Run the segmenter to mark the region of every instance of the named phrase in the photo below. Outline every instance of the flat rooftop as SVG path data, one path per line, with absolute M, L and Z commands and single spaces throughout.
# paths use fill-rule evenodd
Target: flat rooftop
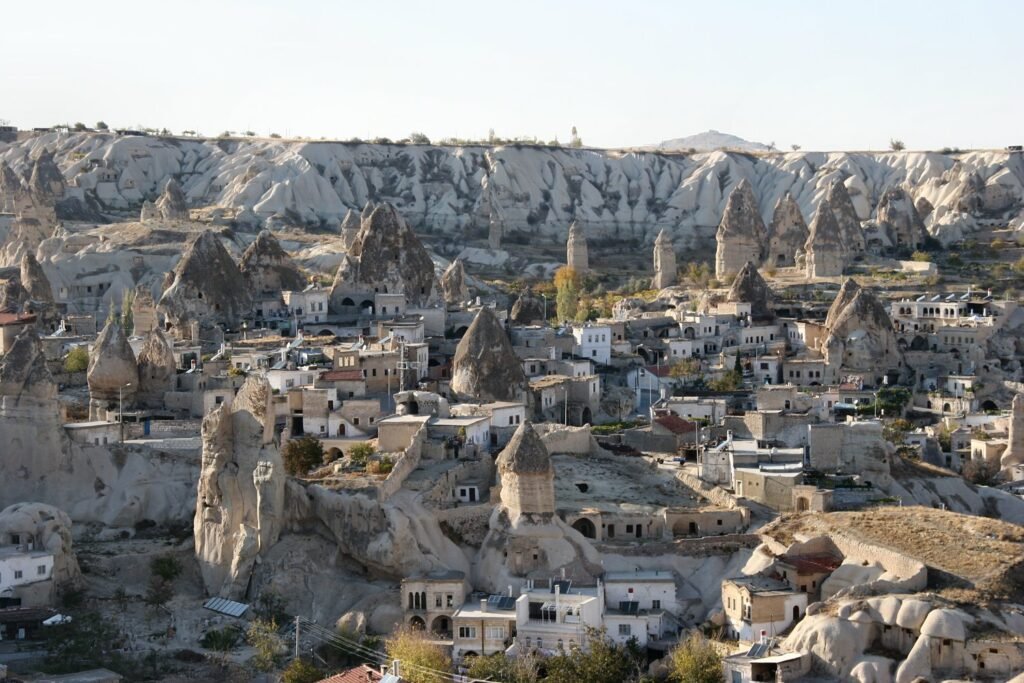
M 659 469 L 651 470 L 646 460 L 637 458 L 615 457 L 583 458 L 569 455 L 553 455 L 551 459 L 555 470 L 555 496 L 557 509 L 567 511 L 593 510 L 614 514 L 653 514 L 664 508 L 696 508 L 707 507 L 711 504 L 694 490 L 684 486 L 669 472 Z
M 641 581 L 646 582 L 675 582 L 675 577 L 674 572 L 669 571 L 648 570 L 627 572 L 606 572 L 602 579 L 607 583 L 628 583 Z

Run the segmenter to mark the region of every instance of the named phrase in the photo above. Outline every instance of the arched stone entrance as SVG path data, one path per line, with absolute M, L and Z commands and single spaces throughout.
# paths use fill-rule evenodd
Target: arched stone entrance
M 585 518 L 581 518 L 573 522 L 572 527 L 585 537 L 591 539 L 596 538 L 596 525 L 589 519 Z
M 451 632 L 451 621 L 449 617 L 445 615 L 440 615 L 434 619 L 431 625 L 431 632 L 435 634 L 447 634 Z

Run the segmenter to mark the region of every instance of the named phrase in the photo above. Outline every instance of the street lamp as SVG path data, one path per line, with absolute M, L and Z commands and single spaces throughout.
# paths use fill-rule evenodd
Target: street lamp
M 123 411 L 123 389 L 132 386 L 130 382 L 119 387 L 119 419 L 120 441 L 122 444 L 124 440 Z

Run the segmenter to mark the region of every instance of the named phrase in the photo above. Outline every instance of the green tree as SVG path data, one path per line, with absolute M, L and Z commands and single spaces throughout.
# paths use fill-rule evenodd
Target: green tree
M 95 126 L 96 129 L 101 131 L 105 131 L 109 130 L 109 126 L 105 122 L 101 120 L 96 123 Z
M 899 139 L 891 139 L 889 145 L 890 150 L 897 152 L 905 150 L 906 147 L 904 142 Z
M 312 469 L 319 466 L 323 463 L 324 451 L 321 441 L 309 435 L 289 440 L 284 447 L 282 455 L 287 473 L 293 476 L 304 476 Z
M 69 373 L 86 372 L 89 362 L 89 355 L 85 346 L 77 346 L 70 350 L 64 360 L 64 370 Z
M 312 664 L 302 659 L 294 659 L 283 672 L 282 683 L 316 683 L 324 678 L 323 672 Z
M 536 659 L 529 655 L 510 657 L 501 651 L 492 655 L 475 657 L 471 661 L 468 668 L 468 675 L 470 679 L 484 679 L 501 683 L 536 683 L 538 679 L 538 668 Z
M 388 660 L 400 660 L 402 679 L 411 683 L 435 683 L 439 680 L 437 675 L 426 670 L 445 672 L 451 671 L 452 661 L 441 646 L 434 644 L 423 630 L 401 627 L 386 641 L 385 648 Z
M 182 566 L 180 561 L 172 555 L 166 554 L 152 559 L 150 563 L 151 573 L 167 582 L 174 581 L 182 572 Z
M 604 628 L 598 629 L 587 628 L 587 650 L 577 647 L 570 647 L 569 651 L 550 658 L 546 661 L 548 674 L 544 681 L 548 683 L 577 683 L 583 681 L 590 683 L 620 683 L 638 679 L 643 669 L 643 658 L 634 638 L 628 645 L 621 645 L 609 639 Z
M 890 442 L 896 445 L 903 445 L 907 434 L 912 430 L 913 426 L 907 419 L 899 418 L 887 423 L 883 426 L 883 437 Z
M 145 604 L 153 608 L 162 608 L 174 597 L 174 588 L 172 583 L 154 574 L 150 578 L 144 598 Z
M 690 357 L 692 358 L 682 358 L 674 361 L 669 368 L 669 376 L 676 379 L 684 379 L 693 377 L 700 373 L 701 367 L 701 363 L 699 359 Z
M 134 331 L 134 327 L 133 306 L 135 298 L 135 291 L 131 289 L 124 290 L 121 312 L 121 323 L 126 335 L 130 336 Z
M 579 301 L 580 277 L 576 270 L 568 265 L 558 269 L 554 275 L 554 284 L 556 292 L 556 314 L 559 320 L 564 321 L 575 319 Z
M 256 619 L 251 623 L 246 635 L 247 643 L 256 650 L 252 662 L 254 667 L 260 671 L 269 671 L 275 668 L 278 659 L 284 651 L 284 644 L 278 633 L 277 623 L 272 620 Z
M 431 144 L 430 138 L 421 132 L 412 132 L 409 137 L 410 141 L 415 144 L 427 145 Z
M 107 621 L 99 613 L 90 612 L 83 614 L 77 614 L 69 622 L 44 629 L 47 646 L 46 668 L 52 673 L 64 673 L 105 666 L 109 665 L 115 650 L 123 646 L 123 635 L 114 625 Z
M 670 680 L 679 683 L 725 683 L 721 657 L 713 644 L 697 630 L 690 632 L 689 636 L 678 644 L 670 653 Z
M 370 458 L 375 454 L 375 449 L 369 443 L 363 442 L 359 442 L 349 448 L 348 455 L 353 464 L 358 466 L 365 467 Z

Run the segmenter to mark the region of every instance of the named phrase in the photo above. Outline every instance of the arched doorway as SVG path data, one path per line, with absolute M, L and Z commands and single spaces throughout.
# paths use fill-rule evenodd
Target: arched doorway
M 584 518 L 580 518 L 573 523 L 572 527 L 585 537 L 591 539 L 596 538 L 596 526 L 590 519 Z
M 417 616 L 410 617 L 409 626 L 416 630 L 425 630 L 425 622 L 421 617 Z
M 910 346 L 911 351 L 928 351 L 928 342 L 926 338 L 922 336 L 918 335 L 912 339 Z
M 455 330 L 453 337 L 459 339 L 460 339 L 464 336 L 468 329 L 468 326 L 461 326 Z
M 949 402 L 943 404 L 942 411 L 945 413 L 951 412 L 951 406 Z
M 982 403 L 981 407 L 984 412 L 998 412 L 999 410 L 998 405 L 994 401 L 990 400 L 986 400 Z
M 354 300 L 348 297 L 346 297 L 341 301 L 341 305 L 344 306 L 350 307 L 355 305 L 355 304 Z
M 451 621 L 449 617 L 444 615 L 440 615 L 433 620 L 431 627 L 431 631 L 436 634 L 446 634 L 451 632 Z
M 590 408 L 585 406 L 582 411 L 581 416 L 581 426 L 590 424 L 592 421 L 592 412 Z
M 798 605 L 794 605 L 793 610 L 793 621 L 795 622 L 799 621 L 800 617 L 800 609 Z
M 796 508 L 798 512 L 803 512 L 809 510 L 809 500 L 805 497 L 798 497 L 797 500 Z

